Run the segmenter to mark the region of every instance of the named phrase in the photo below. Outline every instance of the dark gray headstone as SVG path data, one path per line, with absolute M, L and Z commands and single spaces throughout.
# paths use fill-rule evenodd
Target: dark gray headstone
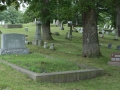
M 111 49 L 112 48 L 112 44 L 108 44 L 108 49 Z
M 119 50 L 120 50 L 120 45 L 117 45 L 116 49 Z

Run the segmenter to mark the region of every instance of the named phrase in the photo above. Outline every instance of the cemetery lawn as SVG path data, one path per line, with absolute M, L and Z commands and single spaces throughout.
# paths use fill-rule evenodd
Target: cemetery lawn
M 102 45 L 100 49 L 102 54 L 102 56 L 98 58 L 86 58 L 82 57 L 82 34 L 77 32 L 73 32 L 73 36 L 72 41 L 68 40 L 65 39 L 66 32 L 70 31 L 69 30 L 69 26 L 68 28 L 66 24 L 64 27 L 65 30 L 59 30 L 59 27 L 53 26 L 51 26 L 51 31 L 52 33 L 57 32 L 59 32 L 60 35 L 59 36 L 53 35 L 51 36 L 55 39 L 53 41 L 49 41 L 48 44 L 49 47 L 51 43 L 54 43 L 55 45 L 56 50 L 54 50 L 44 49 L 43 46 L 39 47 L 34 45 L 25 45 L 30 49 L 31 53 L 32 54 L 26 55 L 0 55 L 0 59 L 8 60 L 9 61 L 11 60 L 12 63 L 14 63 L 18 62 L 19 65 L 22 61 L 22 65 L 24 66 L 29 66 L 28 62 L 33 64 L 32 61 L 36 61 L 36 62 L 38 65 L 42 63 L 53 63 L 48 61 L 47 60 L 53 61 L 68 62 L 70 62 L 84 64 L 104 69 L 105 73 L 103 76 L 92 79 L 77 82 L 67 83 L 48 83 L 46 82 L 42 83 L 36 82 L 32 80 L 25 75 L 21 73 L 2 63 L 0 63 L 0 90 L 120 90 L 120 67 L 114 66 L 109 66 L 108 63 L 109 62 L 111 57 L 111 53 L 116 52 L 120 52 L 119 50 L 116 50 L 117 45 L 120 45 L 120 38 L 117 42 L 113 40 L 115 36 L 113 34 L 107 35 L 105 33 L 104 38 L 99 38 L 99 41 Z M 35 25 L 30 23 L 31 24 L 27 24 L 23 25 L 23 28 L 15 29 L 6 29 L 1 26 L 0 27 L 0 31 L 1 29 L 2 33 L 19 33 L 28 35 L 27 39 L 31 42 L 34 38 L 35 32 Z M 108 44 L 112 44 L 112 48 L 110 49 L 107 48 Z M 28 32 L 25 32 L 24 28 L 27 26 L 28 28 Z M 45 58 L 42 60 L 46 60 L 46 61 L 39 62 L 40 58 Z M 64 68 L 67 69 L 67 67 Z M 48 58 L 50 59 L 45 59 Z M 69 63 L 65 64 L 66 65 Z
M 68 61 L 55 59 L 54 57 L 54 59 L 50 57 L 41 55 L 42 54 L 34 53 L 33 54 L 23 55 L 9 55 L 1 56 L 3 61 L 4 60 L 5 60 L 18 66 L 20 66 L 26 69 L 30 70 L 34 72 L 41 73 L 45 73 L 56 72 L 65 71 L 76 70 L 80 70 L 80 69 L 75 63 Z

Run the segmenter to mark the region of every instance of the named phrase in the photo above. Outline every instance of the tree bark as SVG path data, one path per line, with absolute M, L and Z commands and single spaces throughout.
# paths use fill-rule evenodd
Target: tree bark
M 46 8 L 42 8 L 41 12 L 42 11 L 41 21 L 42 19 L 42 40 L 45 41 L 53 40 L 52 35 L 51 37 L 50 26 L 50 19 L 49 15 L 50 13 L 47 7 Z M 49 0 L 42 0 L 43 5 L 46 6 L 49 4 Z
M 120 36 L 120 6 L 117 6 L 116 11 L 117 11 L 116 20 L 116 34 L 119 38 Z
M 46 21 L 46 22 L 42 24 L 42 40 L 44 41 L 49 40 L 47 41 L 52 40 L 53 40 L 52 35 L 51 37 L 50 26 L 50 21 Z
M 89 10 L 85 12 L 82 14 L 83 22 L 83 48 L 82 53 L 83 57 L 97 57 L 101 56 L 100 48 L 99 44 L 98 35 L 97 26 L 96 13 L 94 9 L 89 9 Z

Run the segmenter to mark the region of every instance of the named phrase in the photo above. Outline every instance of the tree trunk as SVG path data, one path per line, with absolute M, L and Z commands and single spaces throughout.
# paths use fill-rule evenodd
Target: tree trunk
M 120 36 L 120 6 L 118 6 L 116 10 L 117 11 L 116 20 L 116 31 L 117 33 L 116 34 L 119 38 Z
M 42 15 L 41 14 L 42 26 L 42 40 L 44 41 L 49 40 L 47 41 L 52 40 L 53 40 L 52 35 L 51 37 L 50 26 L 50 19 L 49 15 L 50 13 L 48 7 L 43 8 L 41 9 Z M 45 7 L 46 6 L 50 3 L 49 0 L 42 0 L 41 4 L 42 3 Z
M 85 57 L 97 57 L 101 56 L 100 48 L 99 44 L 98 35 L 97 26 L 96 13 L 94 9 L 89 9 L 89 10 L 85 12 L 82 14 L 83 20 L 83 46 L 82 55 Z
M 51 37 L 50 26 L 50 21 L 49 20 L 47 21 L 46 22 L 42 24 L 42 40 L 44 41 L 49 40 L 47 41 L 52 40 L 53 40 L 52 35 Z

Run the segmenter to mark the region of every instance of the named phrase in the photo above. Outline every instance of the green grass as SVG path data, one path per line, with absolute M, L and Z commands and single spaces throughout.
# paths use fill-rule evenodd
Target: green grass
M 65 26 L 65 30 L 59 30 L 59 28 L 57 27 L 53 27 L 52 25 L 51 30 L 51 32 L 59 32 L 61 36 L 57 36 L 53 35 L 51 36 L 55 39 L 52 41 L 48 42 L 48 45 L 53 42 L 55 45 L 56 50 L 54 51 L 52 51 L 48 49 L 44 49 L 42 45 L 42 47 L 38 47 L 33 45 L 27 45 L 27 49 L 28 47 L 32 53 L 35 53 L 42 54 L 48 58 L 50 57 L 51 58 L 54 60 L 61 60 L 71 62 L 79 63 L 89 65 L 100 68 L 104 69 L 105 73 L 103 76 L 92 79 L 77 82 L 67 83 L 42 83 L 36 82 L 30 79 L 25 75 L 19 72 L 18 72 L 10 67 L 0 63 L 0 90 L 43 90 L 120 90 L 120 84 L 119 86 L 120 80 L 120 67 L 114 66 L 109 66 L 108 63 L 109 62 L 111 57 L 111 53 L 116 52 L 120 52 L 119 50 L 116 50 L 116 46 L 119 45 L 120 45 L 120 42 L 119 41 L 115 41 L 113 40 L 115 36 L 111 34 L 109 35 L 107 35 L 105 34 L 104 38 L 99 38 L 99 42 L 103 45 L 102 46 L 100 49 L 102 54 L 102 56 L 98 58 L 83 58 L 81 54 L 82 54 L 82 34 L 74 32 L 73 33 L 73 37 L 72 41 L 66 40 L 65 38 L 66 32 L 70 31 L 69 30 L 69 27 Z M 0 30 L 4 33 L 20 33 L 28 35 L 28 40 L 31 41 L 34 39 L 35 31 L 35 25 L 31 24 L 25 24 L 22 29 L 6 29 L 2 27 L 0 27 Z M 17 57 L 21 58 L 19 56 L 9 55 L 0 55 L 1 59 L 7 57 L 16 59 Z M 110 42 L 112 44 L 112 48 L 110 49 L 107 48 L 107 46 Z M 24 27 L 28 26 L 29 31 L 27 32 L 24 31 Z M 29 59 L 26 59 L 26 63 L 27 61 Z M 30 57 L 32 55 L 31 53 Z M 27 55 L 24 56 L 27 57 Z
M 66 61 L 65 60 L 61 60 L 55 59 L 41 55 L 37 53 L 32 53 L 34 54 L 24 55 L 9 55 L 1 56 L 3 60 L 5 60 L 9 62 L 22 67 L 29 70 L 34 71 L 32 72 L 43 73 L 58 72 L 63 71 L 78 70 L 80 69 L 75 63 Z

